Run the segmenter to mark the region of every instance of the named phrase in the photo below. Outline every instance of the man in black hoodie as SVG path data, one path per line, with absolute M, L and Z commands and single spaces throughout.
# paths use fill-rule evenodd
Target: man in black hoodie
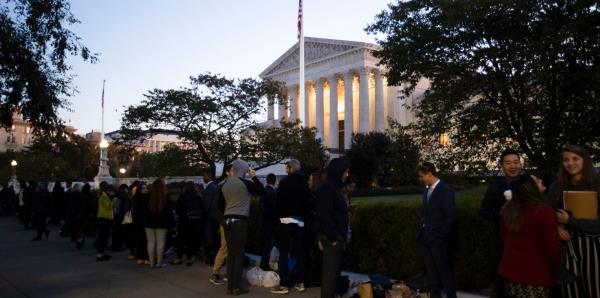
M 286 168 L 288 176 L 282 179 L 277 190 L 276 210 L 279 223 L 277 227 L 276 246 L 280 253 L 278 264 L 278 268 L 281 281 L 281 285 L 271 290 L 271 293 L 280 294 L 286 294 L 289 292 L 288 288 L 294 285 L 289 275 L 288 260 L 288 254 L 294 251 L 297 258 L 297 273 L 295 279 L 296 282 L 294 287 L 300 292 L 304 291 L 305 265 L 304 221 L 308 212 L 309 202 L 311 195 L 307 179 L 301 171 L 301 165 L 298 160 L 292 159 L 286 163 Z
M 341 271 L 341 263 L 344 253 L 348 228 L 348 207 L 345 199 L 341 191 L 343 182 L 348 177 L 350 164 L 346 159 L 340 158 L 335 158 L 330 163 L 327 169 L 327 179 L 317 190 L 316 201 L 317 211 L 316 215 L 318 236 L 319 241 L 323 249 L 323 263 L 321 293 L 321 298 L 329 298 L 334 297 L 336 287 L 336 283 Z

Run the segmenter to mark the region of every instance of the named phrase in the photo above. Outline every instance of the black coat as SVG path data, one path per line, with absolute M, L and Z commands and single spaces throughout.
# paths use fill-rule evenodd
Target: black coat
M 346 159 L 340 158 L 336 158 L 331 161 L 327 169 L 327 180 L 318 187 L 316 194 L 316 228 L 318 233 L 326 236 L 330 242 L 334 242 L 338 240 L 342 240 L 346 241 L 348 229 L 348 207 L 347 202 L 341 191 L 342 187 L 342 174 L 349 169 L 350 165 Z
M 417 238 L 428 242 L 437 239 L 448 239 L 453 230 L 456 217 L 455 194 L 448 186 L 441 181 L 439 182 L 431 194 L 429 200 L 426 199 L 427 195 L 427 191 L 426 189 L 423 195 L 423 203 L 421 220 L 417 228 Z
M 259 204 L 260 206 L 260 224 L 261 228 L 266 229 L 271 229 L 275 228 L 278 222 L 278 217 L 276 211 L 277 190 L 268 184 L 265 188 L 265 192 L 260 198 Z
M 186 222 L 191 219 L 198 220 L 203 220 L 206 214 L 203 203 L 202 199 L 198 194 L 194 193 L 195 194 L 181 194 L 177 202 L 176 208 L 176 212 L 182 222 Z
M 296 172 L 283 178 L 279 184 L 277 191 L 277 199 L 276 203 L 277 209 L 277 214 L 278 218 L 293 217 L 305 218 L 308 212 L 309 202 L 311 195 L 306 177 L 302 173 Z
M 168 229 L 174 226 L 174 218 L 173 209 L 171 201 L 167 198 L 164 206 L 159 213 L 154 213 L 147 209 L 146 210 L 144 220 L 144 227 L 148 228 L 161 229 Z

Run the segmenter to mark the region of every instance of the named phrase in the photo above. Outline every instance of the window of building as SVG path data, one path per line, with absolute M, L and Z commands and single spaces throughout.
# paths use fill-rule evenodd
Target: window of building
M 446 133 L 442 133 L 441 135 L 440 133 L 439 142 L 441 147 L 447 147 L 448 145 L 448 134 Z
M 338 147 L 340 151 L 341 151 L 345 150 L 344 133 L 344 120 L 339 120 L 338 123 Z

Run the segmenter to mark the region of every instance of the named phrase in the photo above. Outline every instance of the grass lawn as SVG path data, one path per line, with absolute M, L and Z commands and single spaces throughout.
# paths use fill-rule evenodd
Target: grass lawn
M 422 199 L 422 194 L 410 194 L 408 195 L 377 196 L 369 197 L 362 197 L 352 198 L 352 205 L 380 203 L 410 202 L 421 201 Z M 480 201 L 483 197 L 487 186 L 479 186 L 479 187 L 457 192 L 456 195 L 456 201 L 471 200 L 475 200 Z

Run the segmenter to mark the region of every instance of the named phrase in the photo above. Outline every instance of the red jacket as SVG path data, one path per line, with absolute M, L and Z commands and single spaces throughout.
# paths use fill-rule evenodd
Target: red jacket
M 560 242 L 557 227 L 556 216 L 554 210 L 546 205 L 528 203 L 524 205 L 522 225 L 518 231 L 509 231 L 506 226 L 504 220 L 502 220 L 501 232 L 504 243 L 504 248 L 499 270 L 500 275 L 511 281 L 529 285 L 549 287 L 553 286 L 553 274 L 560 262 Z

